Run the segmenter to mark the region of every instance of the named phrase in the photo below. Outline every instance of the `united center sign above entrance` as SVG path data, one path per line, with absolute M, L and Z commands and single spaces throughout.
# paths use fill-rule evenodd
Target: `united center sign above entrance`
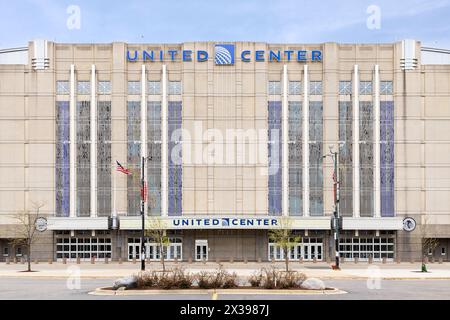
M 271 62 L 287 62 L 291 61 L 304 62 L 322 62 L 322 51 L 318 50 L 267 50 L 243 50 L 238 54 L 238 58 L 243 62 L 262 62 L 266 61 Z M 144 62 L 165 61 L 178 61 L 189 62 L 193 61 L 202 62 L 208 61 L 209 57 L 208 51 L 202 50 L 195 51 L 191 50 L 127 50 L 127 61 L 132 62 L 140 61 Z M 235 44 L 216 44 L 214 48 L 214 61 L 216 65 L 234 65 L 235 59 Z
M 254 229 L 275 229 L 279 228 L 298 229 L 302 229 L 329 230 L 331 226 L 330 221 L 330 217 L 291 217 L 257 216 L 190 216 L 180 216 L 178 217 L 148 217 L 146 220 L 146 228 L 151 229 L 156 227 L 164 229 Z M 141 218 L 127 216 L 120 218 L 120 229 L 125 230 L 137 230 L 141 228 Z

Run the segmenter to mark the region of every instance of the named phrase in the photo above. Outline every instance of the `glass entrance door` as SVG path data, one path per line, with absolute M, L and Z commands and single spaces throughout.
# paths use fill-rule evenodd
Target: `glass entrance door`
M 140 244 L 138 243 L 128 243 L 128 260 L 131 261 L 134 259 L 139 260 L 140 260 Z
M 196 240 L 195 245 L 195 260 L 198 261 L 203 261 L 203 260 L 207 261 L 208 259 L 208 245 L 207 240 Z
M 318 262 L 322 260 L 322 252 L 323 247 L 322 243 L 307 243 L 303 245 L 304 254 L 303 257 L 305 261 L 313 261 L 315 257 Z

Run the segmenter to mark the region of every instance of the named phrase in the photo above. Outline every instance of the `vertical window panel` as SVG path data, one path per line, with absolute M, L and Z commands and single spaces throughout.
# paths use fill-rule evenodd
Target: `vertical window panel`
M 360 217 L 372 217 L 374 213 L 373 203 L 374 204 L 374 174 L 373 162 L 374 158 L 373 153 L 373 107 L 372 102 L 362 101 L 364 102 L 360 102 L 360 157 Z
M 140 127 L 141 121 L 141 106 L 139 101 L 128 101 L 127 106 L 127 165 L 132 174 L 127 176 L 127 214 L 131 216 L 140 215 L 140 177 L 141 157 L 140 159 L 141 141 Z
M 340 191 L 339 207 L 341 216 L 353 216 L 353 171 L 352 150 L 353 146 L 352 121 L 352 103 L 349 101 L 339 101 L 339 141 L 340 145 L 339 152 L 339 169 Z
M 90 149 L 90 101 L 79 101 L 77 104 L 76 133 L 76 138 L 77 142 L 76 149 L 76 171 L 77 201 L 76 210 L 77 216 L 84 217 L 90 216 L 90 156 L 91 158 Z
M 309 109 L 309 160 L 310 196 L 310 216 L 319 216 L 323 215 L 323 174 L 322 170 L 323 162 L 323 104 L 320 100 L 316 102 L 310 102 Z
M 99 101 L 97 108 L 97 212 L 98 216 L 110 216 L 111 212 L 111 132 L 111 101 Z
M 56 216 L 65 217 L 69 217 L 70 189 L 70 131 L 70 120 L 69 101 L 58 101 L 56 104 L 56 144 L 55 179 L 56 187 L 55 185 L 56 193 Z
M 168 103 L 168 215 L 182 215 L 182 160 L 181 137 L 179 133 L 172 134 L 180 129 L 181 129 L 182 121 L 182 105 L 180 101 L 173 101 Z
M 380 104 L 380 144 L 380 168 L 381 172 L 380 176 L 381 196 L 381 216 L 386 217 L 393 216 L 395 215 L 394 208 L 394 136 L 394 105 L 393 101 L 382 101 Z
M 281 215 L 282 211 L 282 171 L 281 167 L 282 159 L 282 148 L 281 139 L 282 135 L 281 118 L 281 101 L 268 101 L 268 163 L 269 167 L 268 184 L 268 207 L 269 215 Z
M 156 102 L 152 101 L 147 103 L 147 118 L 148 156 L 147 164 L 148 206 L 148 215 L 161 215 L 161 102 Z
M 302 107 L 301 102 L 289 102 L 289 140 L 288 149 L 289 155 L 289 215 L 296 216 L 302 215 L 303 208 L 302 207 L 302 160 L 303 162 L 302 153 L 302 130 L 301 121 Z

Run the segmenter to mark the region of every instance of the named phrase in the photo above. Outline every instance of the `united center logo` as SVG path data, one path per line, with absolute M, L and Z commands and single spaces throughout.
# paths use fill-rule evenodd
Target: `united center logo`
M 233 65 L 234 63 L 234 49 L 235 49 L 233 44 L 216 44 L 215 47 L 215 64 L 218 65 Z

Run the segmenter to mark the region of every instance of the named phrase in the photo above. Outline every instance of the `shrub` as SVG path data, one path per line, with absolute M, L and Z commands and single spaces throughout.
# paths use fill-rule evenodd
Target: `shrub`
M 197 281 L 198 287 L 204 289 L 208 289 L 212 288 L 212 283 L 211 276 L 210 272 L 205 271 L 201 271 L 201 272 L 197 274 Z
M 253 287 L 260 287 L 262 283 L 263 279 L 263 274 L 261 269 L 259 272 L 256 272 L 251 275 L 248 280 L 252 288 Z
M 143 271 L 145 272 L 141 272 L 135 277 L 136 279 L 136 284 L 137 288 L 147 288 L 156 286 L 158 283 L 158 276 L 154 271 L 152 272 L 146 271 L 148 272 Z
M 277 288 L 278 283 L 280 279 L 280 273 L 275 267 L 271 267 L 269 268 L 263 268 L 262 271 L 263 276 L 261 286 L 267 289 L 273 289 Z
M 279 282 L 277 284 L 277 288 L 285 289 L 294 288 L 300 288 L 301 285 L 306 278 L 306 276 L 302 273 L 295 271 L 291 271 L 287 272 L 283 272 L 280 276 Z
M 185 289 L 191 288 L 193 284 L 193 280 L 194 280 L 192 275 L 188 273 L 185 273 L 183 269 L 175 269 L 173 272 L 173 281 L 174 285 L 176 288 Z
M 228 288 L 234 288 L 238 287 L 237 274 L 235 273 L 231 273 L 233 274 L 226 273 L 224 276 L 222 287 L 223 288 L 227 289 Z

